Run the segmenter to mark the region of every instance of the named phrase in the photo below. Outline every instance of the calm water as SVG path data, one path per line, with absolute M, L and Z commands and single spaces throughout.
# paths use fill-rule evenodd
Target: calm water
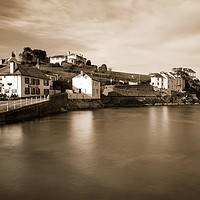
M 68 112 L 38 120 L 2 126 L 0 129 L 0 199 L 5 200 L 14 200 L 18 199 L 23 200 L 62 200 L 66 199 L 83 200 L 126 200 L 133 199 L 140 200 L 153 199 L 170 200 L 174 199 L 179 200 L 195 200 L 200 199 L 200 106 L 172 106 L 174 107 L 124 108 L 105 109 L 90 111 L 78 111 Z

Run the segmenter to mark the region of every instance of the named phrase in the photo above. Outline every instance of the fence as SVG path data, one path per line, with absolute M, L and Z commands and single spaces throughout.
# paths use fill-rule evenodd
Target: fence
M 49 101 L 49 94 L 48 96 L 38 97 L 34 97 L 22 99 L 15 100 L 1 101 L 0 102 L 0 113 L 3 112 L 5 112 L 16 109 L 26 106 L 39 103 L 46 101 Z

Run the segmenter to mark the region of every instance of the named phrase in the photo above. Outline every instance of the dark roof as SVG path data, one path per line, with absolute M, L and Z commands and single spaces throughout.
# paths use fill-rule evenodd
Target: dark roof
M 51 58 L 65 58 L 67 56 L 63 55 L 56 55 L 54 56 L 49 57 Z
M 83 77 L 87 76 L 91 78 L 93 80 L 100 82 L 97 78 L 95 78 L 91 75 L 89 75 L 85 73 L 81 74 L 79 74 L 76 76 L 72 78 L 77 78 L 83 76 Z
M 32 77 L 44 79 L 48 79 L 47 80 L 49 79 L 42 71 L 37 68 L 31 67 L 27 67 L 22 65 L 18 65 L 17 69 L 14 71 L 13 75 L 21 75 Z M 5 67 L 0 69 L 0 74 L 3 75 L 11 75 L 13 74 L 10 74 L 10 70 L 9 66 L 7 66 Z
M 195 71 L 189 68 L 184 68 L 184 71 L 186 72 L 193 73 L 197 73 Z

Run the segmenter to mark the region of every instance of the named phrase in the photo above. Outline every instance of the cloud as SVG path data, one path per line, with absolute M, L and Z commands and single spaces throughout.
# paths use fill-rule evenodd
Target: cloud
M 13 0 L 7 0 L 5 1 L 1 1 L 0 4 L 0 11 L 1 9 L 0 15 L 0 19 L 4 19 L 4 18 L 8 19 L 12 19 L 17 17 L 19 16 L 22 11 L 23 13 L 23 3 L 22 5 L 19 1 Z
M 71 1 L 67 0 L 24 0 L 18 1 L 12 0 L 8 0 L 0 3 L 0 10 L 3 10 L 0 14 L 1 31 L 0 41 L 3 46 L 18 47 L 31 45 L 43 48 L 51 55 L 69 51 L 77 51 L 84 54 L 95 63 L 99 65 L 105 63 L 114 69 L 118 70 L 147 73 L 151 67 L 151 71 L 164 67 L 178 64 L 187 65 L 200 63 L 198 42 L 200 27 L 199 22 L 200 14 L 199 10 L 200 4 L 199 0 L 171 0 L 167 1 L 161 0 L 108 0 L 75 0 Z

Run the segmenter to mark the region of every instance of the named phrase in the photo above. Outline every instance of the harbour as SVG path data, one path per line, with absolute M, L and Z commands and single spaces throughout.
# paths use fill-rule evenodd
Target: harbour
M 185 199 L 199 199 L 199 187 L 200 181 L 199 164 L 200 166 L 199 154 L 200 150 L 199 143 L 200 136 L 198 131 L 200 127 L 199 122 L 200 105 L 189 105 L 185 106 L 159 106 L 124 108 L 112 108 L 82 111 L 78 110 L 53 115 L 38 119 L 11 124 L 1 126 L 0 139 L 0 157 L 1 161 L 0 168 L 0 199 L 50 199 L 103 199 L 107 200 L 114 199 Z

